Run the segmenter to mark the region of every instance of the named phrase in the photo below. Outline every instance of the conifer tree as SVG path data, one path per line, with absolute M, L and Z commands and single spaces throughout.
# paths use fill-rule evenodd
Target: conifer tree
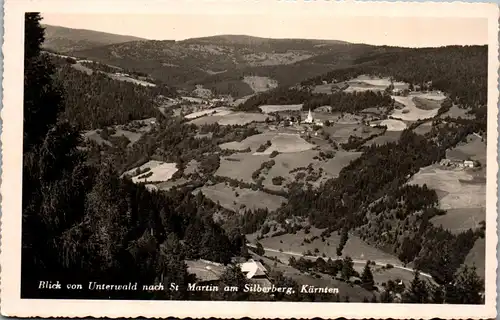
M 414 273 L 414 278 L 411 283 L 407 291 L 404 292 L 403 297 L 403 302 L 408 303 L 425 303 L 429 302 L 429 295 L 428 288 L 426 284 L 420 277 L 420 273 L 416 270 Z
M 370 268 L 370 263 L 369 259 L 366 263 L 361 276 L 361 282 L 363 287 L 368 290 L 373 290 L 374 288 L 374 280 L 373 275 Z

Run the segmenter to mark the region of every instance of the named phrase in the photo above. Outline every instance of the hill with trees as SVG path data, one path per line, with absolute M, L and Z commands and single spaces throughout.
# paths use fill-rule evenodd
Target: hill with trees
M 77 29 L 48 25 L 43 25 L 45 32 L 45 41 L 43 45 L 44 48 L 57 52 L 63 53 L 78 50 L 84 50 L 100 46 L 125 42 L 147 40 L 138 37 L 128 36 L 82 29 Z

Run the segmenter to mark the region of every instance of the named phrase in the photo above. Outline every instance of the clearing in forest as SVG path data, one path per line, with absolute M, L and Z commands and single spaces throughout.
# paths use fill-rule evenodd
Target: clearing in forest
M 292 104 L 288 105 L 263 105 L 258 107 L 265 113 L 279 112 L 282 111 L 298 111 L 302 110 L 302 108 L 303 104 Z
M 473 134 L 467 137 L 467 142 L 458 144 L 455 148 L 449 149 L 446 152 L 446 158 L 454 160 L 466 160 L 470 159 L 479 161 L 482 166 L 485 166 L 487 157 L 486 154 L 486 144 L 483 140 L 485 139 Z
M 194 119 L 208 115 L 214 115 L 221 116 L 229 114 L 233 112 L 227 108 L 221 107 L 219 108 L 207 109 L 195 112 L 189 114 L 184 116 L 187 119 Z
M 278 82 L 275 80 L 268 77 L 256 76 L 244 76 L 243 82 L 247 83 L 255 93 L 264 92 L 275 88 L 278 86 Z
M 425 110 L 418 108 L 413 99 L 415 96 L 406 96 L 408 97 L 400 96 L 392 96 L 393 99 L 398 103 L 403 106 L 401 109 L 395 109 L 391 115 L 392 118 L 394 118 L 406 121 L 414 121 L 432 118 L 436 116 L 438 112 L 438 108 L 435 109 Z
M 262 154 L 265 155 L 270 155 L 274 151 L 282 153 L 295 153 L 304 151 L 312 149 L 314 146 L 305 140 L 298 134 L 279 133 L 270 139 L 271 145 L 265 151 L 253 153 L 256 155 Z
M 440 115 L 440 118 L 444 118 L 448 117 L 458 119 L 456 118 L 469 119 L 473 119 L 476 117 L 473 115 L 468 114 L 469 109 L 467 109 L 461 108 L 456 105 L 453 105 L 449 110 Z
M 223 183 L 219 183 L 211 186 L 204 186 L 200 189 L 204 196 L 205 196 L 214 202 L 219 204 L 226 209 L 237 212 L 242 208 L 252 209 L 266 208 L 273 212 L 280 207 L 282 203 L 286 203 L 286 198 L 279 196 L 269 194 L 259 190 L 255 191 L 251 189 L 242 189 L 238 187 L 232 187 Z
M 428 188 L 436 190 L 440 196 L 439 203 L 440 208 L 447 211 L 446 215 L 433 217 L 431 220 L 435 225 L 441 225 L 452 232 L 461 232 L 467 229 L 479 227 L 479 223 L 485 219 L 486 193 L 486 181 L 476 178 L 474 169 L 452 168 L 442 168 L 436 164 L 420 169 L 420 171 L 411 178 L 408 184 L 427 185 Z
M 380 125 L 385 126 L 387 127 L 387 131 L 402 131 L 406 129 L 407 127 L 406 123 L 400 120 L 392 119 L 385 119 L 380 122 Z
M 274 118 L 264 114 L 258 113 L 235 112 L 230 114 L 222 115 L 220 119 L 216 122 L 220 125 L 245 125 L 254 122 L 264 122 L 268 119 Z
M 161 182 L 170 180 L 173 175 L 178 171 L 176 163 L 168 163 L 160 161 L 152 160 L 140 166 L 132 169 L 124 173 L 122 176 L 127 176 L 131 177 L 134 183 L 153 182 Z
M 368 141 L 364 144 L 364 146 L 379 145 L 383 145 L 387 143 L 395 142 L 399 141 L 400 137 L 401 137 L 402 131 L 387 131 L 382 135 L 378 136 Z

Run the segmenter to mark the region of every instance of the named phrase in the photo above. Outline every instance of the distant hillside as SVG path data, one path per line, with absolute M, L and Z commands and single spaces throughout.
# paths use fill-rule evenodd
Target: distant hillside
M 281 45 L 296 46 L 302 44 L 310 47 L 312 45 L 337 44 L 347 44 L 347 42 L 335 40 L 297 39 L 293 38 L 287 39 L 278 39 L 257 37 L 245 35 L 218 35 L 206 37 L 192 38 L 181 41 L 183 43 L 203 43 L 233 45 L 258 46 L 266 45 L 273 46 Z
M 121 35 L 82 29 L 75 29 L 57 26 L 43 25 L 45 29 L 45 37 L 44 48 L 63 53 L 71 51 L 84 50 L 105 45 L 134 41 L 140 41 L 146 39 L 130 36 Z
M 73 50 L 70 55 L 145 73 L 171 86 L 193 89 L 196 84 L 202 84 L 207 88 L 218 94 L 230 94 L 234 97 L 239 97 L 254 93 L 243 80 L 245 76 L 256 76 L 267 77 L 277 81 L 279 85 L 293 85 L 307 78 L 315 76 L 338 67 L 348 65 L 367 50 L 371 52 L 376 47 L 329 40 L 289 39 L 271 39 L 240 35 L 221 35 L 212 37 L 196 38 L 179 41 L 164 40 L 166 41 L 136 41 L 109 45 L 80 50 Z

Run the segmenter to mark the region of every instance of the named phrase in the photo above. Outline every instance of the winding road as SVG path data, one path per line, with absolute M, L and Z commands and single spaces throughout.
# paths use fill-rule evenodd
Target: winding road
M 318 256 L 305 255 L 300 253 L 287 251 L 282 251 L 270 248 L 263 247 L 266 252 L 273 252 L 293 256 L 301 257 L 311 259 L 316 259 L 320 257 Z M 401 265 L 397 265 L 391 264 L 394 268 L 412 272 L 416 271 L 415 270 Z M 361 260 L 353 259 L 353 264 L 366 264 L 367 260 Z M 424 277 L 432 279 L 432 275 L 419 271 L 419 274 Z M 388 264 L 374 261 L 375 265 L 384 267 Z M 327 259 L 329 258 L 333 260 L 342 259 L 342 257 L 321 257 Z M 247 243 L 247 246 L 251 248 L 256 248 L 256 244 Z

